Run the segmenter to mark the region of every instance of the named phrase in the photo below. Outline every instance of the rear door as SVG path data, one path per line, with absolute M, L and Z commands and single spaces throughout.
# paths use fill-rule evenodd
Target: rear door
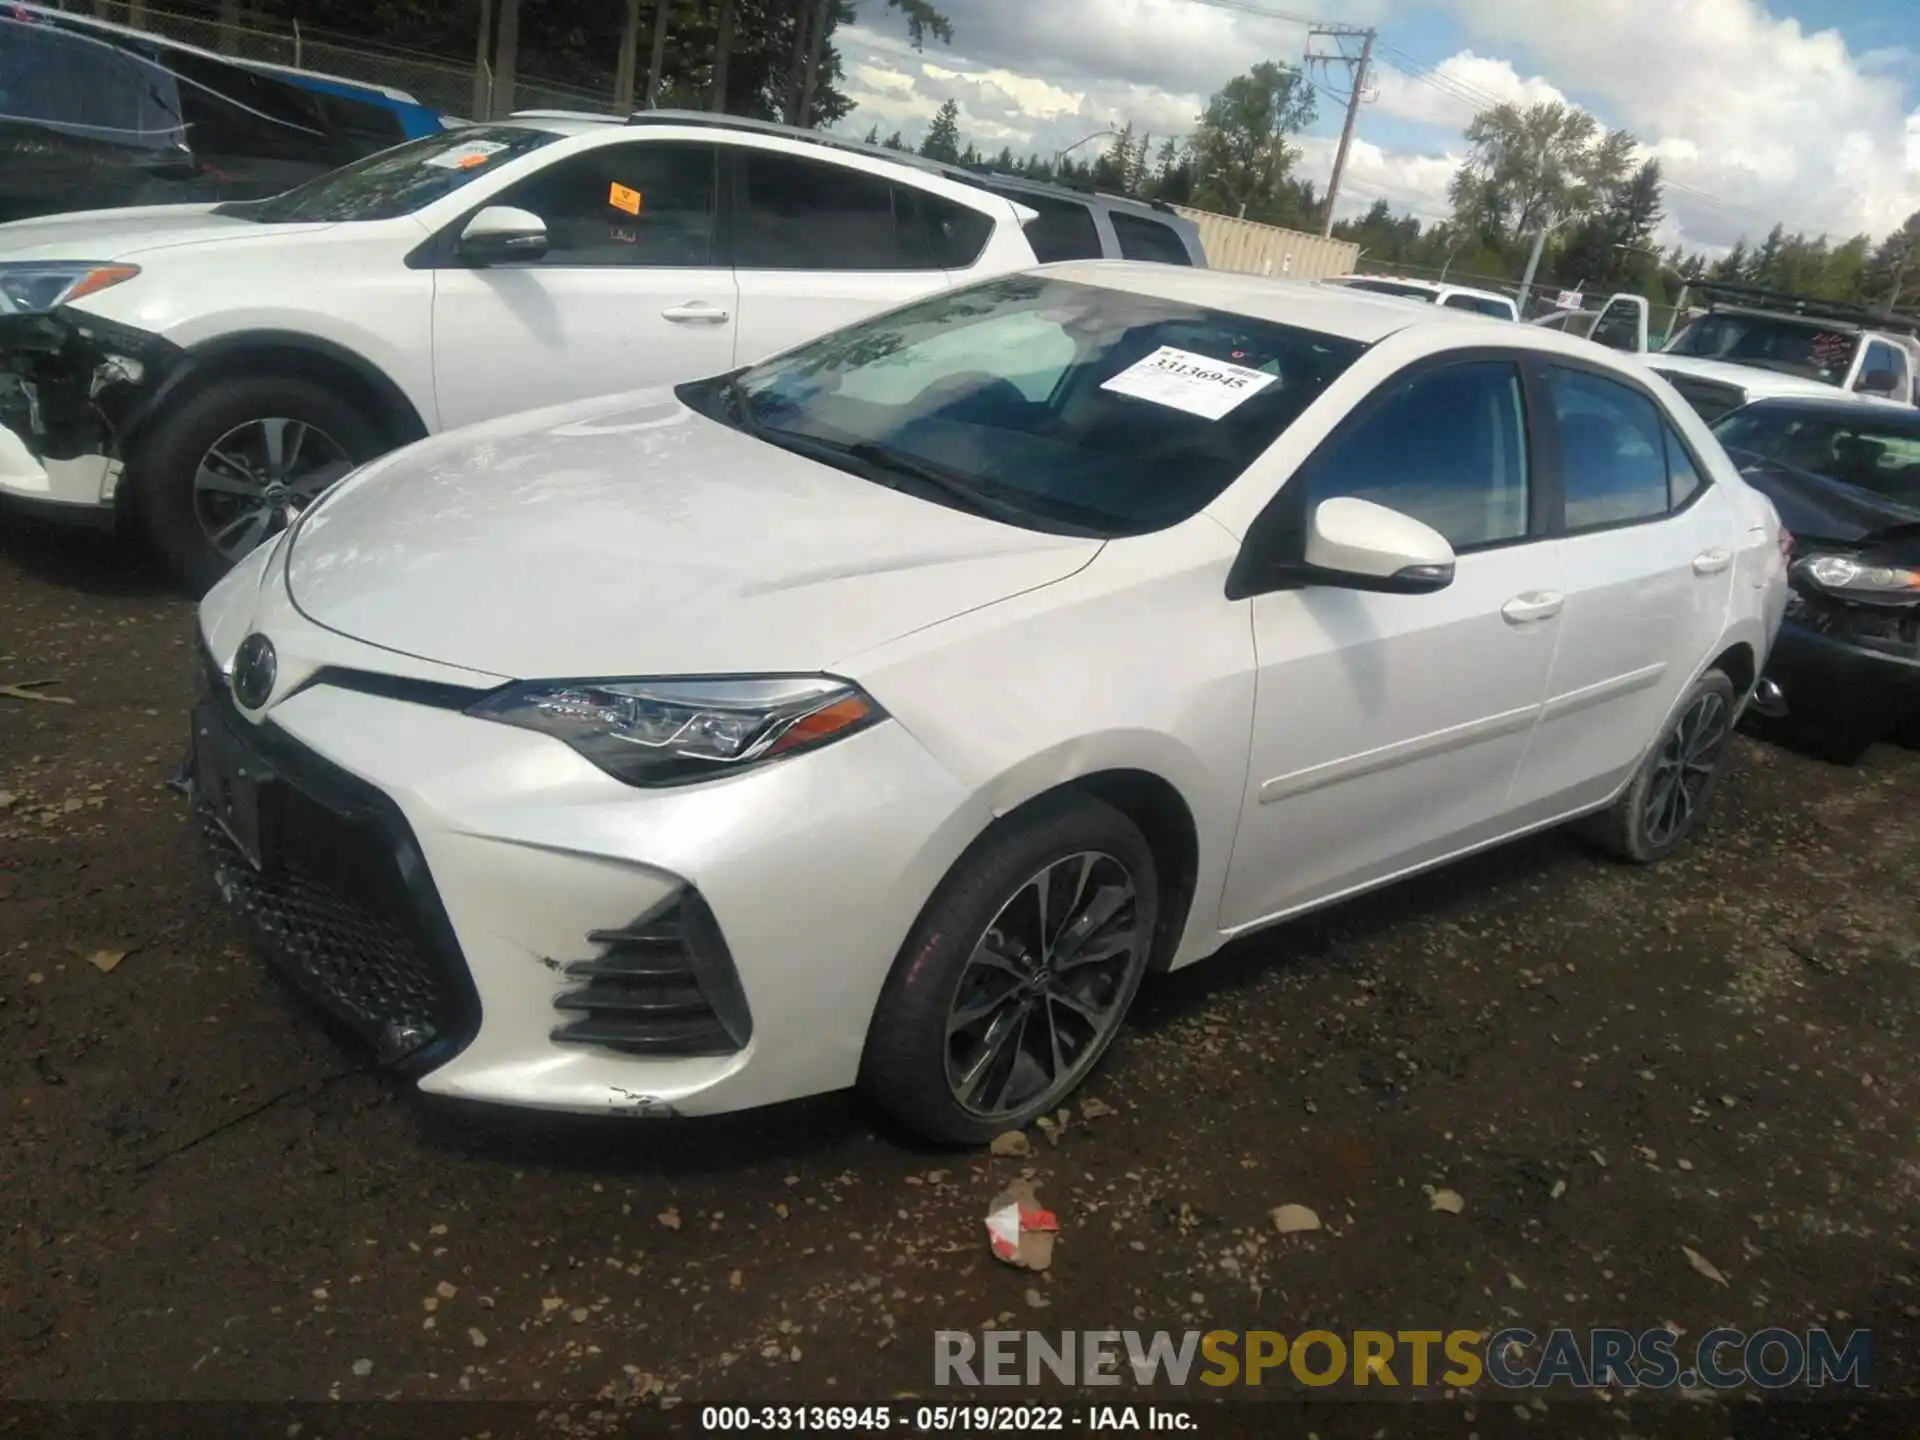
M 929 192 L 850 165 L 747 144 L 728 146 L 732 198 L 731 251 L 740 304 L 738 361 L 748 364 L 878 312 L 949 287 L 949 270 L 966 270 L 990 240 L 994 226 L 990 216 Z
M 1603 802 L 1626 780 L 1723 633 L 1747 522 L 1718 488 L 1650 393 L 1607 370 L 1555 360 L 1532 372 L 1533 409 L 1553 436 L 1549 477 L 1558 516 L 1565 603 L 1544 709 L 1514 787 L 1514 807 L 1544 819 Z
M 1646 298 L 1636 295 L 1620 294 L 1611 297 L 1598 315 L 1588 337 L 1600 345 L 1625 353 L 1644 354 L 1648 349 L 1648 326 L 1649 306 Z
M 550 246 L 540 258 L 477 268 L 451 264 L 436 271 L 433 336 L 435 382 L 443 429 L 558 402 L 722 373 L 734 365 L 739 297 L 731 270 L 721 263 L 716 241 L 718 155 L 714 145 L 639 140 L 594 148 L 560 160 L 499 194 L 488 203 L 531 210 L 547 224 Z

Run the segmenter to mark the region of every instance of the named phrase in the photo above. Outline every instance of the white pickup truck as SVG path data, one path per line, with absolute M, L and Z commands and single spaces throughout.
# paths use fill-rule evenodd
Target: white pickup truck
M 1670 382 L 1709 421 L 1754 400 L 1792 397 L 1843 398 L 1871 404 L 1911 406 L 1920 401 L 1920 342 L 1891 328 L 1879 328 L 1870 312 L 1728 285 L 1707 290 L 1710 309 L 1687 322 L 1657 352 L 1648 345 L 1648 302 L 1638 295 L 1614 295 L 1598 312 L 1560 311 L 1529 322 L 1583 334 L 1608 348 L 1645 355 L 1649 366 Z

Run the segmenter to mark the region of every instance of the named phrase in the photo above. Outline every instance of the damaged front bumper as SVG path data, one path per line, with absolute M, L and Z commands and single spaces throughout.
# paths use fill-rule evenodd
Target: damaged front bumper
M 1775 686 L 1784 710 L 1803 720 L 1876 735 L 1920 715 L 1920 608 L 1867 607 L 1850 605 L 1796 591 L 1791 595 L 1787 616 L 1767 664 L 1766 677 Z
M 126 456 L 134 435 L 181 358 L 179 347 L 150 334 L 69 309 L 46 314 L 0 316 L 0 504 L 66 523 L 111 525 L 116 519 Z

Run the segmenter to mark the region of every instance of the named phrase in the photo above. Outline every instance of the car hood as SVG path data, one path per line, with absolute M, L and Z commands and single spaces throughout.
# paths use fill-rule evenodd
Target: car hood
M 1653 369 L 1695 376 L 1739 387 L 1751 398 L 1801 396 L 1835 399 L 1852 398 L 1849 393 L 1837 386 L 1761 367 L 1696 357 L 1654 352 L 1642 357 Z
M 210 203 L 96 210 L 32 218 L 0 225 L 0 262 L 55 260 L 109 261 L 130 259 L 144 252 L 190 244 L 261 236 L 268 228 L 241 218 L 214 214 Z M 276 236 L 325 228 L 325 225 L 273 225 Z
M 1734 447 L 1728 451 L 1748 483 L 1772 500 L 1784 526 L 1798 538 L 1850 543 L 1903 527 L 1920 525 L 1920 506 L 1902 502 L 1844 482 L 1759 457 Z
M 519 679 L 818 670 L 919 628 L 1070 575 L 1099 553 L 1100 540 L 1027 531 L 926 501 L 775 447 L 689 410 L 668 391 L 652 391 L 513 417 L 422 442 L 350 477 L 325 497 L 293 536 L 287 570 L 288 594 L 313 622 L 384 648 L 504 677 Z

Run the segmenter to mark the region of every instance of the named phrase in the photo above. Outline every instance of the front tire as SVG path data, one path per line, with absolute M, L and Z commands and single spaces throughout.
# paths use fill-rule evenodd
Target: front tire
M 1631 784 L 1612 806 L 1583 822 L 1582 831 L 1595 846 L 1621 859 L 1638 864 L 1656 863 L 1680 847 L 1702 825 L 1730 753 L 1735 690 L 1731 680 L 1718 669 L 1705 672 L 1689 691 Z
M 918 1132 L 946 1143 L 979 1144 L 1053 1111 L 1085 1081 L 1117 1034 L 1146 970 L 1158 921 L 1158 882 L 1152 851 L 1128 817 L 1095 798 L 1078 797 L 1042 803 L 995 826 L 960 862 L 935 894 L 900 952 L 872 1019 L 862 1064 L 861 1088 L 876 1104 Z
M 378 424 L 349 401 L 315 382 L 290 376 L 258 375 L 216 380 L 164 414 L 138 446 L 128 465 L 135 513 L 142 530 L 175 575 L 201 594 L 255 547 L 271 538 L 332 482 L 391 447 Z

